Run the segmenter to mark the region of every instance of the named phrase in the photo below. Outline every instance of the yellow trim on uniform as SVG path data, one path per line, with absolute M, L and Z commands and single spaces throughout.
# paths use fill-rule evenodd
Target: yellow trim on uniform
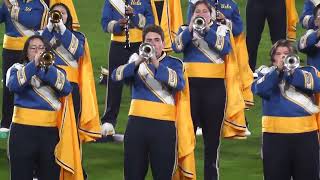
M 79 72 L 77 68 L 75 68 L 68 66 L 58 65 L 59 68 L 63 69 L 66 73 L 68 81 L 76 83 L 79 83 Z
M 207 78 L 225 78 L 225 66 L 224 62 L 223 64 L 203 63 L 195 62 L 196 63 L 191 63 L 187 62 L 189 63 L 184 63 L 184 64 L 186 68 L 188 77 L 192 77 Z
M 314 131 L 318 129 L 317 123 L 315 114 L 311 116 L 293 117 L 283 117 L 267 116 L 263 116 L 262 121 L 262 132 L 277 133 L 300 133 Z
M 23 50 L 24 45 L 26 41 L 29 38 L 25 36 L 21 37 L 12 37 L 5 34 L 4 36 L 3 43 L 3 48 L 11 50 Z
M 55 111 L 43 110 L 24 108 L 15 106 L 14 109 L 13 115 L 12 122 L 19 124 L 29 125 L 33 126 L 52 127 L 56 127 L 57 125 L 57 119 L 58 113 Z
M 142 30 L 140 29 L 130 29 L 129 32 L 130 36 L 129 34 L 129 41 L 132 43 L 138 42 L 142 42 Z M 125 42 L 126 40 L 126 36 L 124 34 L 120 35 L 111 34 L 113 35 L 111 35 L 111 39 L 112 41 L 121 42 Z
M 132 99 L 131 102 L 129 113 L 129 115 L 137 116 L 142 117 L 150 118 L 159 120 L 174 121 L 176 120 L 176 106 L 167 104 L 143 100 Z

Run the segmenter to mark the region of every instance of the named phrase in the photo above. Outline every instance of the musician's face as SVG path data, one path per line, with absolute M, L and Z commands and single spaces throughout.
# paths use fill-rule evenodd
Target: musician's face
M 279 46 L 276 50 L 275 54 L 273 58 L 274 60 L 273 65 L 277 65 L 282 64 L 286 56 L 290 54 L 290 51 L 288 47 L 285 47 Z
M 315 26 L 317 26 L 319 29 L 320 25 L 320 9 L 318 9 L 316 15 L 314 22 Z
M 29 60 L 33 60 L 35 59 L 35 55 L 39 53 L 41 53 L 45 51 L 45 47 L 43 41 L 41 39 L 35 38 L 36 39 L 32 39 L 29 44 L 27 51 L 27 56 Z
M 66 24 L 68 16 L 67 11 L 63 6 L 58 6 L 60 5 L 56 6 L 52 9 L 54 10 L 58 10 L 62 15 L 62 19 L 64 24 Z
M 162 54 L 162 53 L 164 46 L 164 41 L 162 39 L 160 34 L 153 32 L 148 32 L 145 37 L 145 42 L 149 43 L 154 46 L 156 53 L 156 57 L 159 58 Z
M 206 22 L 207 25 L 209 23 L 211 19 L 211 15 L 209 9 L 205 4 L 201 3 L 199 4 L 195 7 L 195 10 L 193 14 L 194 17 L 200 16 L 204 18 Z

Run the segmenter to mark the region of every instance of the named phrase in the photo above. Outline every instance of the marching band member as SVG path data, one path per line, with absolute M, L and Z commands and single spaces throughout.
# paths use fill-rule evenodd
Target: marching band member
M 319 29 L 320 25 L 320 13 L 319 8 L 320 10 L 320 4 L 314 8 L 312 16 L 315 17 L 314 20 L 314 28 L 312 29 L 308 29 L 304 35 L 299 39 L 298 47 L 299 51 L 303 52 L 303 53 L 307 54 L 307 63 L 308 65 L 316 67 L 319 71 L 320 67 L 320 63 L 319 60 L 318 60 L 320 56 L 319 41 L 320 33 Z
M 14 110 L 13 117 L 9 139 L 9 158 L 10 162 L 11 180 L 29 180 L 33 178 L 33 170 L 36 165 L 39 179 L 54 180 L 58 180 L 60 173 L 59 165 L 55 161 L 54 151 L 59 139 L 59 134 L 57 126 L 58 122 L 58 111 L 60 111 L 62 104 L 59 98 L 67 95 L 71 92 L 72 87 L 67 79 L 64 71 L 52 65 L 40 68 L 41 53 L 48 49 L 49 46 L 45 44 L 42 36 L 34 35 L 27 40 L 23 49 L 23 54 L 22 58 L 23 64 L 15 63 L 7 72 L 7 79 L 6 84 L 10 91 L 14 92 Z
M 223 122 L 227 123 L 231 126 L 234 126 L 235 114 L 239 115 L 243 121 L 241 125 L 237 125 L 239 131 L 244 133 L 246 129 L 243 110 L 245 106 L 240 90 L 240 85 L 237 77 L 239 72 L 234 51 L 231 48 L 234 44 L 229 34 L 228 29 L 225 25 L 218 25 L 217 21 L 212 21 L 211 16 L 212 10 L 209 4 L 206 0 L 201 0 L 196 2 L 192 11 L 192 17 L 189 26 L 182 26 L 179 30 L 178 34 L 173 45 L 174 52 L 184 52 L 184 61 L 189 81 L 192 119 L 195 127 L 202 127 L 204 143 L 204 180 L 218 179 L 218 149 L 220 142 L 221 127 Z
M 241 82 L 241 88 L 243 96 L 247 109 L 254 105 L 253 95 L 251 89 L 251 85 L 253 81 L 253 74 L 250 68 L 249 63 L 249 59 L 246 42 L 246 37 L 243 28 L 243 24 L 238 7 L 237 3 L 232 0 L 218 0 L 220 1 L 212 0 L 208 0 L 212 8 L 213 13 L 212 14 L 212 18 L 218 22 L 227 26 L 232 34 L 234 38 L 235 42 L 235 46 L 234 50 L 236 51 L 237 61 L 239 66 L 241 70 L 239 74 Z M 234 132 L 231 130 L 227 124 L 223 129 L 223 136 L 226 138 L 232 137 L 236 137 Z M 188 8 L 188 19 L 189 21 L 192 15 L 190 12 L 194 5 L 194 1 L 190 0 Z M 197 134 L 201 134 L 201 131 L 197 130 Z M 247 131 L 247 135 L 249 135 L 251 131 Z
M 73 147 L 73 153 L 76 154 L 74 161 L 76 161 L 77 167 L 76 165 L 71 172 L 68 166 L 69 165 L 64 158 L 69 158 L 63 155 L 63 147 L 59 146 L 61 152 L 58 163 L 62 166 L 62 170 L 66 170 L 70 175 L 81 179 L 86 178 L 85 172 L 82 172 L 80 150 L 82 142 L 93 141 L 96 139 L 101 137 L 101 133 L 99 116 L 92 66 L 87 40 L 83 34 L 77 31 L 74 31 L 72 26 L 73 22 L 71 14 L 68 7 L 64 4 L 60 3 L 53 5 L 51 8 L 49 22 L 42 33 L 42 37 L 47 40 L 50 44 L 56 57 L 55 64 L 56 65 L 65 70 L 68 79 L 73 88 L 71 95 L 68 101 L 68 107 L 72 109 L 68 112 L 72 114 L 70 117 L 72 122 L 70 126 L 72 139 L 66 139 L 78 145 L 77 147 Z M 54 14 L 52 13 L 60 13 L 60 15 Z M 69 146 L 65 146 L 66 150 Z M 56 15 L 58 18 L 54 19 Z
M 51 7 L 55 4 L 61 3 L 66 5 L 70 11 L 70 13 L 72 17 L 73 22 L 72 23 L 72 27 L 74 30 L 78 30 L 80 29 L 80 25 L 77 14 L 75 8 L 73 1 L 74 0 L 50 0 L 50 7 Z
M 129 113 L 129 118 L 124 139 L 124 176 L 126 180 L 144 180 L 150 162 L 152 171 L 153 179 L 171 180 L 174 172 L 175 167 L 177 146 L 176 127 L 176 110 L 177 102 L 174 96 L 185 87 L 185 82 L 183 76 L 183 65 L 180 60 L 166 54 L 163 50 L 165 45 L 164 38 L 164 33 L 160 26 L 150 25 L 143 30 L 143 42 L 140 55 L 134 53 L 130 58 L 128 63 L 120 66 L 113 71 L 112 75 L 112 79 L 116 81 L 125 81 L 131 85 L 132 91 L 132 98 Z M 190 123 L 192 130 L 192 122 L 184 119 L 184 124 Z
M 152 14 L 152 9 L 149 0 L 126 0 L 125 2 L 121 0 L 105 0 L 105 2 L 102 14 L 101 24 L 104 31 L 111 34 L 111 42 L 109 52 L 108 69 L 110 73 L 119 66 L 126 63 L 132 53 L 137 52 L 142 39 L 142 29 L 149 24 L 154 24 L 154 17 Z M 123 83 L 111 81 L 110 76 L 109 76 L 107 88 L 105 110 L 101 120 L 103 124 L 102 127 L 102 134 L 106 136 L 115 134 L 114 127 L 116 126 L 117 118 L 119 111 L 121 100 Z
M 6 73 L 9 68 L 14 64 L 19 62 L 26 39 L 30 36 L 35 34 L 36 30 L 43 29 L 47 22 L 48 8 L 47 4 L 42 0 L 34 0 L 30 1 L 18 0 L 4 0 L 2 6 L 0 10 L 0 23 L 5 23 L 5 32 L 3 40 L 2 63 L 3 94 L 2 99 L 2 117 L 0 129 L 0 132 L 8 132 L 11 123 L 13 110 L 13 93 L 5 86 L 6 82 Z
M 259 76 L 252 86 L 252 91 L 262 98 L 262 127 L 263 137 L 262 152 L 264 175 L 264 180 L 299 180 L 308 179 L 319 180 L 319 152 L 318 129 L 316 115 L 319 111 L 319 107 L 314 103 L 315 93 L 320 92 L 320 80 L 318 76 L 318 70 L 311 66 L 299 67 L 299 62 L 296 49 L 292 46 L 288 40 L 280 40 L 273 45 L 270 52 L 272 67 L 259 68 L 257 72 Z

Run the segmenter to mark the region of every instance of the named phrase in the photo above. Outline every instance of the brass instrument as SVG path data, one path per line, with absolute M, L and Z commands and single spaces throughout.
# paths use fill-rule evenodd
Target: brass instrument
M 290 54 L 286 56 L 284 60 L 284 65 L 285 69 L 289 71 L 292 70 L 293 70 L 299 67 L 300 65 L 300 59 L 298 55 L 294 54 Z
M 139 55 L 140 55 L 144 58 L 148 60 L 153 56 L 155 55 L 155 50 L 153 46 L 149 43 L 142 43 L 139 47 Z
M 196 17 L 195 18 L 193 21 L 193 29 L 197 32 L 201 34 L 205 32 L 204 31 L 206 27 L 206 23 L 204 18 L 200 16 Z
M 46 51 L 42 52 L 39 58 L 39 67 L 42 68 L 46 69 L 47 68 L 51 65 L 53 65 L 55 58 L 54 54 L 52 53 L 54 52 L 49 51 Z
M 56 10 L 52 10 L 51 12 L 50 10 L 50 14 L 51 22 L 54 23 L 59 23 L 60 19 L 62 19 L 62 15 L 60 11 Z

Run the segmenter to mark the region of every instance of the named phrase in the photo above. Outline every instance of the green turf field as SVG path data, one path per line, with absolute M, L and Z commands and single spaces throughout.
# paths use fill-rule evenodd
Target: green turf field
M 221 180 L 231 180 L 235 179 L 246 180 L 262 180 L 262 162 L 260 158 L 261 132 L 261 108 L 259 98 L 255 98 L 255 106 L 249 111 L 247 111 L 247 115 L 250 125 L 250 130 L 253 134 L 246 140 L 223 140 L 220 149 L 220 170 Z M 109 45 L 109 35 L 103 33 L 100 24 L 100 18 L 104 0 L 74 0 L 81 25 L 81 31 L 85 33 L 89 42 L 94 68 L 96 83 L 98 80 L 100 65 L 106 66 L 107 60 L 107 52 Z M 123 144 L 107 143 L 102 144 L 85 144 L 83 147 L 84 167 L 89 175 L 89 179 L 94 180 L 118 180 L 123 179 Z M 259 50 L 257 66 L 264 64 L 269 64 L 269 58 L 268 54 L 271 44 L 267 24 L 260 44 Z M 121 106 L 121 111 L 118 118 L 117 132 L 124 132 L 127 119 L 127 114 L 129 106 L 129 92 L 127 87 L 123 93 L 123 98 Z M 9 179 L 9 169 L 6 151 L 7 141 L 0 138 L 0 179 L 5 180 Z M 203 152 L 202 139 L 198 137 L 197 142 L 196 156 L 197 164 L 197 179 L 203 179 Z M 97 92 L 100 114 L 101 116 L 104 110 L 105 92 L 105 87 L 97 85 Z M 242 17 L 245 22 L 245 10 L 246 0 L 236 0 L 240 8 Z M 298 12 L 302 11 L 303 0 L 296 0 Z M 181 0 L 183 5 L 183 11 L 186 11 L 187 0 Z M 298 37 L 304 32 L 299 25 Z M 2 23 L 0 26 L 0 32 L 3 32 L 4 26 Z M 152 179 L 149 172 L 149 176 L 145 179 Z M 0 43 L 2 43 L 2 36 L 0 36 Z M 2 94 L 2 87 L 0 87 L 0 94 Z

